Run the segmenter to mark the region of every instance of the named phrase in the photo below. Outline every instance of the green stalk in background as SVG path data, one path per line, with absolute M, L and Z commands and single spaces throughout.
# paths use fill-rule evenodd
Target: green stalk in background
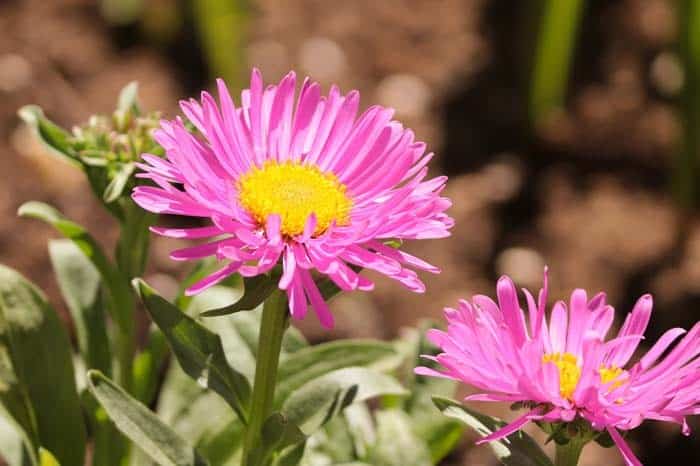
M 678 15 L 681 28 L 679 49 L 685 75 L 684 89 L 680 103 L 683 128 L 682 141 L 674 161 L 672 177 L 672 191 L 678 203 L 685 208 L 691 208 L 696 204 L 697 198 L 698 157 L 700 148 L 700 3 L 695 0 L 683 0 L 678 3 Z
M 245 53 L 247 30 L 247 23 L 249 16 L 249 0 L 196 0 L 191 2 L 194 19 L 211 77 L 222 77 L 232 88 L 241 87 L 243 72 L 247 67 Z
M 256 368 L 251 403 L 249 421 L 245 435 L 241 465 L 246 466 L 251 452 L 259 441 L 263 424 L 272 412 L 282 340 L 287 327 L 289 314 L 285 292 L 276 290 L 268 297 L 263 306 L 262 320 L 260 326 L 260 333 L 258 345 Z
M 531 121 L 534 128 L 554 110 L 564 106 L 572 59 L 575 48 L 576 39 L 583 12 L 584 0 L 543 0 L 533 66 L 529 100 Z

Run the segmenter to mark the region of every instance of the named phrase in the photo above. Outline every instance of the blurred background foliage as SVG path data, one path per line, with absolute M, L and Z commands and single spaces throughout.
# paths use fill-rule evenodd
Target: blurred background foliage
M 0 196 L 0 259 L 42 286 L 70 326 L 69 310 L 61 307 L 58 286 L 51 276 L 45 240 L 55 236 L 48 227 L 14 218 L 17 207 L 30 198 L 51 202 L 113 247 L 118 227 L 87 194 L 85 181 L 71 167 L 48 159 L 15 114 L 18 107 L 37 102 L 53 120 L 67 126 L 82 124 L 92 113 L 112 111 L 113 98 L 128 81 L 139 80 L 145 108 L 161 110 L 166 117 L 175 116 L 177 99 L 196 95 L 220 75 L 234 88 L 244 87 L 251 66 L 261 67 L 267 81 L 277 80 L 291 68 L 314 77 L 326 86 L 335 81 L 345 90 L 360 88 L 364 107 L 374 103 L 395 107 L 398 117 L 438 154 L 435 170 L 452 176 L 447 194 L 456 201 L 451 213 L 458 222 L 451 240 L 409 246 L 443 268 L 441 276 L 429 278 L 427 294 L 418 298 L 379 278 L 377 293 L 342 297 L 333 304 L 340 326 L 330 335 L 309 319 L 300 327 L 312 342 L 342 336 L 394 337 L 402 326 L 415 324 L 419 317 L 438 317 L 441 307 L 476 292 L 492 294 L 494 279 L 507 272 L 521 285 L 538 288 L 544 263 L 551 267 L 555 298 L 576 287 L 608 291 L 620 314 L 627 313 L 637 296 L 646 291 L 654 293 L 656 310 L 648 340 L 653 341 L 665 327 L 693 325 L 700 300 L 700 227 L 697 216 L 700 139 L 700 3 L 692 0 L 400 0 L 342 2 L 333 0 L 4 0 L 0 5 L 0 172 L 6 174 Z M 632 438 L 646 465 L 699 463 L 700 441 L 680 436 L 676 430 L 649 424 Z M 167 295 L 175 296 L 182 269 L 166 257 L 173 240 L 154 238 L 147 281 Z M 490 451 L 465 442 L 459 453 L 446 458 L 446 464 L 491 464 Z M 616 454 L 592 448 L 586 464 L 620 464 Z M 140 314 L 137 332 L 147 333 L 147 318 Z M 489 407 L 491 414 L 505 414 L 498 407 Z

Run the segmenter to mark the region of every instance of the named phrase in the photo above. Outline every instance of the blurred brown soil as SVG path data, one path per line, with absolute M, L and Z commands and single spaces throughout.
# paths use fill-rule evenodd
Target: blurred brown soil
M 340 326 L 331 334 L 322 332 L 312 318 L 300 324 L 314 340 L 343 336 L 393 337 L 401 326 L 414 324 L 419 318 L 440 318 L 441 309 L 475 293 L 493 294 L 496 277 L 508 272 L 521 285 L 538 289 L 544 264 L 549 264 L 553 298 L 564 299 L 573 287 L 607 291 L 622 316 L 645 290 L 655 293 L 657 308 L 648 340 L 653 341 L 666 326 L 690 326 L 698 319 L 694 305 L 700 302 L 700 229 L 696 217 L 680 213 L 668 195 L 666 172 L 680 129 L 671 103 L 678 93 L 678 65 L 672 48 L 676 32 L 671 0 L 591 0 L 576 63 L 569 105 L 531 136 L 524 115 L 522 56 L 527 57 L 526 28 L 519 25 L 527 6 L 504 0 L 404 0 L 333 2 L 317 0 L 258 0 L 248 53 L 251 64 L 259 66 L 269 82 L 294 69 L 324 82 L 362 90 L 363 106 L 378 103 L 394 107 L 402 120 L 439 155 L 435 172 L 446 171 L 452 178 L 445 193 L 455 201 L 451 212 L 457 222 L 451 239 L 407 244 L 407 249 L 442 267 L 443 274 L 425 277 L 429 292 L 418 297 L 377 276 L 377 292 L 341 297 L 334 304 Z M 173 114 L 185 90 L 178 78 L 183 70 L 147 44 L 119 47 L 91 0 L 16 0 L 0 2 L 0 168 L 4 185 L 0 195 L 0 260 L 29 276 L 62 309 L 47 257 L 46 241 L 57 235 L 39 222 L 16 218 L 16 208 L 32 198 L 52 203 L 111 247 L 115 238 L 114 224 L 89 195 L 81 175 L 68 165 L 47 156 L 15 116 L 19 106 L 38 103 L 52 119 L 69 126 L 85 120 L 91 113 L 111 111 L 118 89 L 128 81 L 139 80 L 144 107 Z M 649 439 L 655 439 L 644 461 L 649 466 L 693 449 L 691 441 L 647 427 L 635 436 L 638 452 Z M 183 272 L 166 254 L 180 242 L 156 239 L 150 279 L 166 292 L 175 285 L 169 275 Z M 486 449 L 476 448 L 450 459 L 450 464 L 494 464 Z M 583 464 L 622 464 L 614 451 L 594 450 Z M 494 413 L 511 416 L 498 408 Z

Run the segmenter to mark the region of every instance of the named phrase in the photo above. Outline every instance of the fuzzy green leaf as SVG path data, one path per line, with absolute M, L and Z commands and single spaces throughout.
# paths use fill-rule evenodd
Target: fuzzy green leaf
M 66 218 L 60 211 L 45 203 L 34 201 L 29 201 L 18 208 L 18 215 L 42 220 L 52 226 L 63 235 L 72 241 L 93 264 L 99 272 L 106 287 L 109 292 L 110 304 L 109 308 L 113 317 L 121 329 L 128 329 L 133 325 L 131 314 L 133 307 L 133 299 L 128 284 L 120 273 L 109 260 L 96 240 L 80 225 Z
M 38 139 L 49 149 L 52 154 L 57 155 L 74 165 L 81 166 L 80 162 L 76 159 L 77 155 L 70 145 L 68 141 L 70 134 L 60 127 L 46 118 L 41 107 L 34 105 L 28 105 L 21 108 L 18 112 L 21 119 L 31 128 Z
M 489 446 L 502 464 L 509 466 L 553 466 L 551 461 L 532 438 L 522 431 L 518 431 L 504 439 L 488 442 Z M 451 399 L 440 397 L 434 397 L 433 400 L 438 409 L 446 416 L 459 420 L 481 436 L 486 436 L 498 430 L 506 425 L 502 420 L 476 412 Z
M 90 390 L 104 408 L 109 416 L 120 430 L 125 435 L 161 466 L 204 466 L 208 464 L 187 441 L 177 434 L 144 405 L 133 398 L 122 389 L 98 371 L 88 371 L 88 382 Z
M 270 460 L 274 458 L 274 455 L 288 447 L 297 445 L 305 441 L 306 437 L 303 432 L 283 415 L 279 413 L 273 413 L 265 422 L 262 428 L 260 442 L 251 452 L 247 466 L 261 466 L 269 464 Z
M 139 86 L 137 81 L 132 81 L 122 88 L 118 97 L 117 108 L 118 111 L 127 112 L 132 111 L 139 112 L 138 97 Z
M 414 431 L 411 418 L 404 411 L 393 410 L 378 411 L 375 415 L 377 426 L 377 440 L 370 454 L 372 464 L 376 466 L 429 466 L 433 464 L 428 446 Z
M 83 462 L 86 434 L 81 412 L 81 407 L 76 388 L 69 337 L 60 320 L 41 292 L 17 272 L 4 266 L 0 266 L 0 401 L 17 424 L 23 428 L 35 452 L 42 446 L 50 450 L 64 465 L 77 465 Z
M 282 407 L 282 411 L 293 424 L 298 425 L 305 434 L 310 435 L 353 402 L 357 402 L 384 395 L 405 395 L 406 391 L 394 378 L 363 367 L 350 367 L 333 371 L 310 381 L 295 391 L 287 398 Z
M 277 283 L 265 274 L 253 277 L 247 277 L 243 279 L 244 287 L 243 295 L 237 301 L 232 304 L 217 308 L 204 311 L 199 315 L 202 317 L 213 317 L 226 315 L 242 311 L 249 311 L 255 309 L 263 303 L 277 287 Z
M 286 358 L 280 366 L 278 376 L 279 381 L 275 397 L 278 405 L 284 402 L 294 390 L 311 381 L 332 371 L 353 366 L 358 367 L 370 367 L 374 369 L 391 369 L 398 361 L 396 352 L 391 344 L 375 340 L 340 340 L 312 346 L 303 349 Z
M 414 373 L 414 367 L 421 365 L 432 366 L 438 364 L 422 357 L 422 355 L 436 355 L 441 351 L 426 339 L 427 330 L 436 326 L 432 323 L 424 320 L 417 328 L 407 331 L 398 345 L 406 355 L 406 363 L 404 369 L 404 381 L 411 394 L 404 403 L 404 409 L 413 419 L 415 433 L 429 445 L 432 460 L 436 464 L 454 449 L 462 436 L 465 426 L 461 422 L 443 415 L 436 407 L 432 400 L 433 396 L 453 397 L 457 386 L 455 381 L 441 378 L 418 376 Z
M 73 241 L 65 239 L 58 239 L 49 241 L 49 254 L 61 293 L 71 314 L 76 330 L 79 349 L 83 357 L 87 368 L 100 370 L 107 374 L 111 373 L 111 359 L 110 344 L 106 329 L 101 290 L 101 280 L 99 272 Z
M 247 408 L 251 391 L 250 385 L 246 377 L 228 364 L 219 335 L 211 331 L 188 316 L 159 295 L 141 279 L 134 279 L 133 285 L 153 320 L 165 335 L 176 358 L 185 372 L 203 386 L 210 388 L 223 397 L 245 423 L 247 418 Z
M 4 413 L 0 405 L 0 464 L 4 461 L 9 466 L 32 466 L 34 463 L 27 449 L 28 442 L 26 442 L 24 431 Z
M 115 201 L 122 196 L 124 190 L 130 180 L 133 173 L 134 173 L 135 167 L 134 163 L 122 163 L 105 189 L 103 196 L 104 203 L 110 203 Z

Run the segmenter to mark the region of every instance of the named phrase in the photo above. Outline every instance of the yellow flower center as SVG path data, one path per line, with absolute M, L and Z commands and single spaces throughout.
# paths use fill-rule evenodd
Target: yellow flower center
M 290 162 L 281 163 L 269 161 L 261 168 L 255 167 L 238 180 L 239 200 L 244 208 L 250 213 L 261 226 L 265 224 L 269 215 L 276 214 L 281 217 L 281 233 L 289 238 L 302 233 L 309 217 L 312 213 L 316 215 L 316 227 L 312 235 L 317 236 L 325 232 L 334 221 L 336 225 L 349 225 L 349 217 L 352 201 L 346 193 L 346 187 L 332 174 L 323 172 L 315 166 L 306 165 Z
M 571 399 L 575 390 L 581 375 L 581 369 L 578 365 L 576 356 L 567 352 L 565 353 L 553 353 L 545 354 L 542 359 L 542 363 L 554 363 L 557 367 L 559 372 L 560 386 L 560 393 L 563 398 L 567 399 Z
M 571 400 L 579 381 L 581 374 L 581 369 L 578 364 L 578 361 L 575 355 L 567 352 L 563 353 L 549 353 L 542 356 L 542 363 L 554 363 L 557 367 L 559 372 L 560 386 L 560 393 L 563 398 Z M 624 371 L 620 368 L 613 366 L 607 367 L 601 366 L 598 371 L 602 383 L 607 384 L 612 383 L 609 387 L 610 392 L 626 383 L 626 380 L 618 380 Z

